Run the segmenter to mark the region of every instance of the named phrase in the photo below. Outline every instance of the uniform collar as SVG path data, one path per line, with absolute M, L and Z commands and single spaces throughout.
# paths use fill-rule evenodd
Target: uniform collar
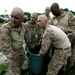
M 65 16 L 66 14 L 65 13 L 67 12 L 63 11 L 62 12 L 62 13 L 60 17 L 61 18 Z M 57 19 L 57 17 L 55 16 L 52 18 Z

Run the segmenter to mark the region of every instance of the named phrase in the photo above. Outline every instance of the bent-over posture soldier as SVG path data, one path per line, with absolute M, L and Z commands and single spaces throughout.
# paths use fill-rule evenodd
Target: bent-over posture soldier
M 38 15 L 38 25 L 45 30 L 44 31 L 42 38 L 41 48 L 38 55 L 43 56 L 47 53 L 50 46 L 52 45 L 54 48 L 54 52 L 53 56 L 52 56 L 50 61 L 48 65 L 48 70 L 46 75 L 57 75 L 60 69 L 67 64 L 67 60 L 71 55 L 71 44 L 66 34 L 59 28 L 55 26 L 49 25 L 47 19 L 48 18 L 44 15 L 40 15 L 39 17 Z

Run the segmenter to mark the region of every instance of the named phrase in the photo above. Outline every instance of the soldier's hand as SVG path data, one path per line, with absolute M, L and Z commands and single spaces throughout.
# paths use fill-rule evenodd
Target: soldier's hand
M 75 31 L 72 29 L 68 29 L 68 33 L 71 33 Z
M 40 56 L 40 54 L 36 54 L 39 56 Z
M 38 56 L 42 57 L 44 57 L 39 54 L 37 54 Z

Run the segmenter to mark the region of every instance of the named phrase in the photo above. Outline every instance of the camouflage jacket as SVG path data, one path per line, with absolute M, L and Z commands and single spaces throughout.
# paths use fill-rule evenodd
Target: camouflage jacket
M 42 31 L 37 24 L 37 21 L 35 24 L 31 24 L 31 22 L 29 20 L 26 24 L 25 22 L 26 29 L 25 36 L 25 40 L 29 48 L 30 47 L 32 46 L 30 45 L 38 44 L 42 41 L 41 40 Z
M 16 28 L 13 26 L 12 25 L 10 22 L 8 23 L 7 23 L 2 26 L 0 32 L 1 30 L 1 41 L 2 39 L 1 43 L 2 41 L 1 46 L 1 50 L 8 58 L 12 58 L 14 53 L 17 52 L 18 52 L 23 49 L 23 43 L 25 32 L 24 22 L 23 24 L 22 22 L 22 28 L 20 34 L 17 29 L 18 28 Z
M 66 34 L 59 28 L 55 26 L 51 25 L 49 25 L 47 24 L 45 29 L 44 32 L 42 39 L 42 41 L 41 48 L 39 53 L 42 57 L 43 56 L 48 52 L 48 50 L 51 45 L 56 48 L 59 49 L 63 50 L 71 46 L 71 44 Z
M 74 15 L 70 12 L 63 12 L 61 16 L 59 16 L 59 19 L 56 17 L 55 16 L 51 19 L 50 24 L 53 25 L 54 25 L 60 28 L 66 33 L 73 32 L 73 28 L 71 26 L 75 27 L 75 24 L 73 20 L 74 20 Z

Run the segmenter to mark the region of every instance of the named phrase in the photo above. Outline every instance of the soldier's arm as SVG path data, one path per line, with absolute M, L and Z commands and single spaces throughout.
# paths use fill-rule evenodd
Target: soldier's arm
M 63 23 L 59 23 L 58 26 L 59 28 L 63 30 L 66 34 L 73 32 L 73 29 L 69 28 L 68 25 Z
M 24 39 L 25 37 L 25 41 L 28 47 L 29 46 L 31 45 L 31 34 L 29 34 L 29 30 L 27 26 L 26 27 L 25 35 Z
M 74 25 L 75 25 L 75 16 L 70 12 L 68 12 L 69 16 L 69 18 L 68 22 L 69 26 Z
M 11 41 L 12 43 L 11 38 L 11 34 L 8 28 L 7 28 L 3 26 L 1 29 L 1 36 L 2 40 L 1 51 L 9 58 L 13 58 L 13 51 Z
M 52 33 L 49 32 L 48 31 L 42 39 L 41 50 L 40 48 L 39 54 L 40 56 L 44 56 L 47 52 L 51 44 L 52 38 Z

